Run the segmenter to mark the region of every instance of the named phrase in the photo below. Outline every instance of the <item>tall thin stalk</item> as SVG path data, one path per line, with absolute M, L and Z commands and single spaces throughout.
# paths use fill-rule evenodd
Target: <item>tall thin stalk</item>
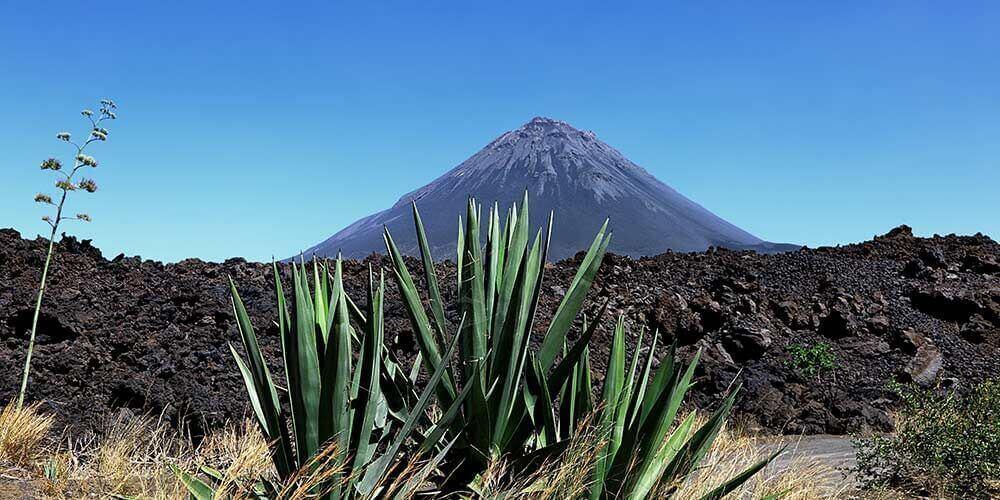
M 116 105 L 112 100 L 105 99 L 100 101 L 101 106 L 96 120 L 92 111 L 85 109 L 80 113 L 88 119 L 92 128 L 87 140 L 81 144 L 72 141 L 70 133 L 62 132 L 57 134 L 56 138 L 74 146 L 76 150 L 73 162 L 73 167 L 68 173 L 62 169 L 62 163 L 53 157 L 42 162 L 41 169 L 56 172 L 63 176 L 56 181 L 55 185 L 61 192 L 58 204 L 54 203 L 49 195 L 42 193 L 36 194 L 35 202 L 56 206 L 54 217 L 46 215 L 41 219 L 51 226 L 47 253 L 43 268 L 34 310 L 31 330 L 17 403 L 17 408 L 22 408 L 24 402 L 36 338 L 38 321 L 42 302 L 47 282 L 48 272 L 54 252 L 54 238 L 61 223 L 65 220 L 78 220 L 89 222 L 92 218 L 83 212 L 71 217 L 64 217 L 63 212 L 68 193 L 79 189 L 92 193 L 97 191 L 97 185 L 93 180 L 84 178 L 77 180 L 75 176 L 82 167 L 97 168 L 98 162 L 92 157 L 84 154 L 85 149 L 93 142 L 106 141 L 109 132 L 101 126 L 102 122 L 116 119 Z

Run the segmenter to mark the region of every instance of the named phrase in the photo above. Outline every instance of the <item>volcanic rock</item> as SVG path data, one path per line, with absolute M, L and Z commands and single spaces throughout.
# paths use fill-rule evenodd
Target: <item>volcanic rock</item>
M 732 329 L 724 338 L 724 345 L 733 358 L 742 361 L 760 358 L 773 343 L 772 334 L 767 328 L 747 326 L 740 326 Z
M 926 249 L 939 248 L 949 265 L 963 261 L 965 255 L 1000 258 L 1000 245 L 983 235 L 919 238 L 902 233 L 852 245 L 774 254 L 719 249 L 700 253 L 671 252 L 640 260 L 609 253 L 583 306 L 591 317 L 604 302 L 625 315 L 630 355 L 641 328 L 659 328 L 665 340 L 655 355 L 662 356 L 674 339 L 683 363 L 703 348 L 688 406 L 712 410 L 735 381 L 745 387 L 733 408 L 737 418 L 753 421 L 769 432 L 852 432 L 892 430 L 886 415 L 896 401 L 886 384 L 897 378 L 925 383 L 955 379 L 959 392 L 1000 372 L 1000 275 L 955 265 L 954 277 L 934 281 L 902 275 L 903 267 Z M 261 348 L 277 378 L 282 376 L 271 265 L 236 259 L 214 264 L 195 259 L 167 264 L 125 256 L 107 261 L 92 244 L 67 238 L 58 243 L 42 313 L 28 398 L 42 402 L 63 423 L 87 429 L 97 428 L 108 413 L 124 408 L 147 411 L 197 434 L 244 416 L 248 410 L 245 389 L 227 346 L 241 346 L 229 297 L 227 276 L 233 276 L 259 336 Z M 26 240 L 13 230 L 0 230 L 0 367 L 0 400 L 11 400 L 18 388 L 38 280 L 47 244 L 43 239 Z M 407 367 L 417 352 L 413 331 L 394 284 L 388 284 L 385 303 L 386 344 Z M 535 326 L 535 347 L 583 257 L 547 265 Z M 836 359 L 834 371 L 820 381 L 802 379 L 788 363 L 790 345 L 811 346 L 825 342 Z M 345 287 L 363 308 L 369 265 L 379 270 L 388 263 L 381 256 L 370 256 L 364 261 L 344 261 Z M 607 318 L 589 345 L 596 381 L 600 381 L 610 350 L 611 318 Z M 456 304 L 455 264 L 445 261 L 436 265 L 445 304 Z M 449 322 L 458 323 L 458 311 L 452 306 L 445 311 Z M 579 322 L 569 333 L 571 343 L 580 333 Z M 407 260 L 417 278 L 420 261 Z
M 902 371 L 904 379 L 912 381 L 923 387 L 928 387 L 932 386 L 943 364 L 943 356 L 939 349 L 930 341 L 921 335 L 912 333 L 908 338 L 916 350 L 912 358 Z

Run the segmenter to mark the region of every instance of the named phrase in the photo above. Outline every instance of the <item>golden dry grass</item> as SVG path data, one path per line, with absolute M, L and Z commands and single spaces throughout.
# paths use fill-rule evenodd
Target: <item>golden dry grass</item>
M 37 406 L 29 406 L 18 412 L 5 408 L 0 414 L 0 434 L 4 442 L 2 470 L 5 481 L 18 483 L 18 492 L 26 489 L 34 496 L 45 498 L 75 498 L 86 496 L 105 498 L 118 495 L 131 498 L 154 499 L 188 499 L 187 491 L 171 470 L 171 466 L 194 472 L 201 466 L 209 466 L 221 471 L 226 479 L 223 483 L 224 492 L 231 498 L 241 498 L 245 492 L 241 490 L 251 477 L 258 478 L 269 473 L 271 468 L 266 444 L 255 423 L 249 420 L 228 426 L 207 436 L 196 448 L 188 438 L 165 423 L 152 417 L 121 413 L 107 420 L 98 436 L 81 439 L 54 439 L 51 435 L 52 418 L 39 413 Z
M 771 497 L 776 495 L 784 500 L 801 500 L 846 497 L 847 484 L 842 473 L 817 460 L 798 455 L 793 442 L 783 451 L 781 456 L 756 474 L 740 487 L 728 495 L 726 499 L 754 499 Z M 729 479 L 741 473 L 751 465 L 771 455 L 773 446 L 767 446 L 761 438 L 747 435 L 726 426 L 722 429 L 709 452 L 701 461 L 697 471 L 682 482 L 671 497 L 680 500 L 699 499 Z
M 479 479 L 476 492 L 480 497 L 542 500 L 584 497 L 589 484 L 588 475 L 599 455 L 604 440 L 596 433 L 590 432 L 576 438 L 562 455 L 527 474 L 509 479 L 511 472 L 509 463 L 502 460 L 494 461 Z M 846 497 L 846 481 L 842 480 L 841 472 L 814 460 L 796 456 L 794 446 L 788 446 L 780 462 L 767 466 L 741 487 L 725 498 L 730 499 L 759 499 L 778 494 L 784 500 L 798 500 Z M 751 465 L 772 453 L 760 438 L 723 428 L 710 451 L 701 462 L 697 472 L 678 484 L 661 484 L 649 498 L 698 499 Z M 705 418 L 699 415 L 692 431 L 704 423 Z
M 156 418 L 123 412 L 107 420 L 96 436 L 80 439 L 55 439 L 50 435 L 52 418 L 39 413 L 36 405 L 17 412 L 5 409 L 2 429 L 18 462 L 5 461 L 0 469 L 0 498 L 9 491 L 40 498 L 118 497 L 161 500 L 190 498 L 187 491 L 171 467 L 204 477 L 200 472 L 202 467 L 210 467 L 220 474 L 221 480 L 215 484 L 217 498 L 250 499 L 254 483 L 262 479 L 276 480 L 267 444 L 256 423 L 249 419 L 231 424 L 206 436 L 198 446 L 192 445 L 189 438 Z M 278 485 L 280 499 L 303 500 L 315 497 L 334 484 L 333 479 L 344 475 L 344 465 L 338 461 L 337 447 L 332 443 L 287 481 Z M 384 490 L 394 491 L 421 471 L 420 461 L 398 461 Z
M 99 485 L 100 492 L 132 496 L 156 492 L 155 498 L 176 498 L 181 491 L 179 484 L 166 466 L 172 463 L 182 463 L 192 455 L 191 446 L 165 423 L 147 416 L 137 416 L 124 412 L 108 420 L 95 446 L 79 446 L 83 460 L 83 466 L 78 472 L 87 477 L 87 482 Z
M 108 497 L 113 495 L 149 499 L 188 499 L 187 491 L 171 470 L 171 465 L 195 474 L 204 465 L 220 471 L 219 498 L 247 498 L 254 480 L 275 477 L 265 440 L 252 420 L 233 423 L 207 436 L 198 446 L 193 446 L 188 438 L 155 418 L 122 413 L 108 420 L 98 437 L 81 440 L 51 438 L 52 418 L 41 413 L 36 405 L 17 411 L 10 406 L 0 412 L 0 448 L 6 479 L 19 478 L 40 498 Z M 517 473 L 506 460 L 494 460 L 475 485 L 477 496 L 488 498 L 562 499 L 583 497 L 589 486 L 588 477 L 604 443 L 597 432 L 590 431 L 573 438 L 567 450 L 555 459 L 540 464 L 528 473 Z M 843 488 L 834 487 L 840 472 L 804 457 L 796 457 L 793 444 L 779 465 L 770 465 L 727 498 L 750 499 L 781 493 L 784 500 L 844 497 Z M 661 485 L 660 495 L 673 486 L 672 499 L 691 499 L 700 497 L 769 453 L 759 438 L 726 429 L 721 432 L 709 454 L 702 461 L 697 472 L 677 485 Z M 337 449 L 330 447 L 282 487 L 282 498 L 303 499 L 315 496 L 315 488 L 344 472 L 335 459 Z M 394 491 L 410 478 L 419 476 L 421 461 L 399 461 L 384 490 Z
M 0 465 L 7 467 L 17 467 L 22 468 L 31 465 L 43 450 L 43 444 L 48 437 L 53 423 L 53 417 L 40 412 L 40 405 L 36 403 L 19 408 L 16 403 L 11 402 L 0 410 Z
M 519 473 L 511 470 L 510 462 L 503 459 L 492 460 L 480 477 L 476 486 L 477 494 L 484 498 L 511 498 L 540 500 L 549 499 L 579 498 L 585 495 L 590 485 L 587 471 L 591 470 L 598 458 L 605 441 L 593 427 L 586 423 L 581 427 L 589 430 L 572 438 L 568 447 L 560 456 L 542 463 L 529 473 Z

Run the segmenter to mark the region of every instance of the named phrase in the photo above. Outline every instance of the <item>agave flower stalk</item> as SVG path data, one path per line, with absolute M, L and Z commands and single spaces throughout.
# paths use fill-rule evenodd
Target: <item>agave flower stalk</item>
M 74 146 L 73 167 L 67 170 L 63 168 L 62 163 L 53 157 L 42 162 L 41 169 L 54 172 L 58 177 L 55 185 L 58 190 L 58 203 L 54 202 L 50 194 L 38 193 L 34 198 L 36 202 L 54 207 L 54 214 L 41 217 L 51 228 L 46 256 L 43 267 L 34 310 L 29 340 L 17 402 L 17 408 L 23 407 L 29 376 L 41 306 L 46 287 L 48 274 L 54 251 L 54 238 L 62 222 L 69 220 L 91 221 L 91 217 L 83 212 L 72 217 L 63 214 L 69 192 L 80 190 L 92 193 L 97 190 L 97 184 L 91 179 L 77 179 L 77 173 L 84 168 L 97 168 L 98 161 L 85 153 L 86 148 L 94 142 L 105 142 L 108 137 L 108 130 L 102 126 L 103 122 L 116 119 L 117 106 L 113 101 L 106 99 L 100 101 L 99 113 L 95 116 L 91 110 L 83 110 L 81 114 L 90 122 L 91 130 L 87 139 L 80 143 L 73 141 L 69 133 L 61 132 L 56 135 L 57 139 Z

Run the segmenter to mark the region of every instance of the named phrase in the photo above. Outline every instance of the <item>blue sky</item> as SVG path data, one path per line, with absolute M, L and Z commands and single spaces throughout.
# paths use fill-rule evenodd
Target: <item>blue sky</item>
M 100 160 L 97 195 L 73 195 L 69 210 L 90 212 L 95 222 L 66 229 L 93 240 L 110 257 L 120 252 L 161 260 L 285 257 L 310 246 L 358 218 L 390 205 L 402 194 L 429 181 L 471 155 L 496 136 L 541 114 L 590 130 L 667 183 L 719 215 L 765 239 L 818 245 L 860 241 L 906 222 L 920 234 L 1000 232 L 1000 2 L 756 2 L 654 2 L 617 4 L 577 1 L 570 2 L 300 2 L 4 2 L 0 19 L 0 98 L 6 118 L 0 122 L 0 223 L 32 236 L 46 230 L 31 196 L 52 184 L 36 164 L 48 156 L 70 153 L 53 137 L 58 131 L 86 132 L 78 112 L 108 95 L 121 105 L 109 142 L 91 152 Z

